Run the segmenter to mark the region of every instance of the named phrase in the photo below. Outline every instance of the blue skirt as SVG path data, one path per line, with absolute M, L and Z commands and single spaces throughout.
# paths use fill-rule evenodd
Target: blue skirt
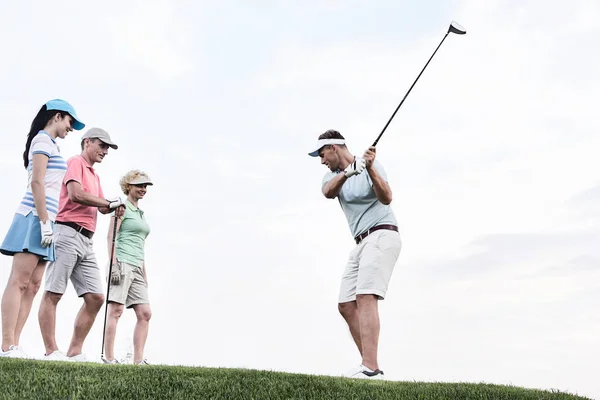
M 55 261 L 55 247 L 54 242 L 49 246 L 45 248 L 41 246 L 41 230 L 39 218 L 31 212 L 26 216 L 16 213 L 13 219 L 12 223 L 4 240 L 0 247 L 0 253 L 8 256 L 12 256 L 16 253 L 26 252 L 35 254 L 41 257 L 46 261 Z M 54 223 L 50 220 L 53 231 L 54 229 Z

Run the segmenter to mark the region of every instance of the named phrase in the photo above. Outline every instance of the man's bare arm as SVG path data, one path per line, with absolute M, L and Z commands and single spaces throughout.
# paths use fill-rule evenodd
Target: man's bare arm
M 70 200 L 76 203 L 88 206 L 101 207 L 106 208 L 110 205 L 109 201 L 93 195 L 83 190 L 83 189 L 80 183 L 75 181 L 69 181 L 67 184 L 68 196 Z
M 376 149 L 374 146 L 370 146 L 365 152 L 363 157 L 366 161 L 366 168 L 369 175 L 373 183 L 373 189 L 378 200 L 382 203 L 386 205 L 390 204 L 392 200 L 392 193 L 391 189 L 389 185 L 378 172 L 375 167 L 374 163 L 376 155 Z
M 328 182 L 323 186 L 322 191 L 325 197 L 332 199 L 337 197 L 343 185 L 348 178 L 346 177 L 344 173 L 340 173 L 335 177 Z
M 385 205 L 389 205 L 392 200 L 392 193 L 391 189 L 389 185 L 377 171 L 373 166 L 372 168 L 366 168 L 373 183 L 373 189 L 378 200 Z

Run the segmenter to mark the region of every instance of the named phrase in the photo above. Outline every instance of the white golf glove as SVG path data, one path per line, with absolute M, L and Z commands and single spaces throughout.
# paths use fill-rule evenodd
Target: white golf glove
M 366 160 L 362 158 L 356 158 L 354 162 L 349 165 L 344 171 L 346 177 L 348 178 L 355 175 L 362 173 L 366 166 Z
M 124 203 L 120 197 L 116 197 L 111 199 L 105 199 L 110 202 L 108 207 L 110 208 L 108 209 L 115 209 L 119 207 L 120 206 L 124 205 Z
M 53 241 L 53 232 L 51 224 L 49 220 L 48 219 L 45 223 L 41 221 L 40 220 L 41 232 L 41 243 L 42 247 L 49 247 Z
M 121 281 L 121 272 L 122 274 L 120 262 L 116 261 L 118 262 L 113 262 L 113 269 L 111 275 L 110 280 L 113 285 L 119 285 Z

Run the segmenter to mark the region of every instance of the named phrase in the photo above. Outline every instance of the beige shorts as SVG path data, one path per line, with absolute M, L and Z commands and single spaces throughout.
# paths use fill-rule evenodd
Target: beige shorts
M 102 285 L 102 280 L 99 267 L 93 249 L 93 241 L 69 226 L 58 224 L 54 224 L 54 241 L 56 256 L 55 262 L 50 262 L 46 270 L 45 290 L 53 293 L 64 294 L 67 288 L 68 281 L 71 280 L 76 293 L 80 297 L 88 293 L 100 294 L 104 292 Z
M 109 302 L 113 302 L 123 304 L 128 308 L 138 304 L 149 304 L 149 299 L 147 285 L 144 277 L 142 268 L 123 262 L 118 262 L 121 269 L 121 282 L 116 285 L 110 282 L 109 296 Z M 110 275 L 107 275 L 110 281 Z M 113 265 L 113 269 L 117 266 Z
M 351 251 L 346 268 L 343 274 L 341 284 L 339 296 L 339 303 L 354 301 L 357 294 L 376 294 L 380 300 L 384 300 L 389 283 L 402 246 L 399 232 L 388 230 L 379 230 L 370 234 Z

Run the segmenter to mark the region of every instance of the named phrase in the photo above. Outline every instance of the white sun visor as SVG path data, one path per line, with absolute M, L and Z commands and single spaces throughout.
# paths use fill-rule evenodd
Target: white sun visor
M 327 145 L 336 144 L 341 144 L 339 145 L 345 144 L 345 140 L 343 139 L 320 139 L 313 148 L 314 150 L 308 153 L 310 155 L 308 156 L 317 157 L 319 156 L 319 151 L 323 146 Z

